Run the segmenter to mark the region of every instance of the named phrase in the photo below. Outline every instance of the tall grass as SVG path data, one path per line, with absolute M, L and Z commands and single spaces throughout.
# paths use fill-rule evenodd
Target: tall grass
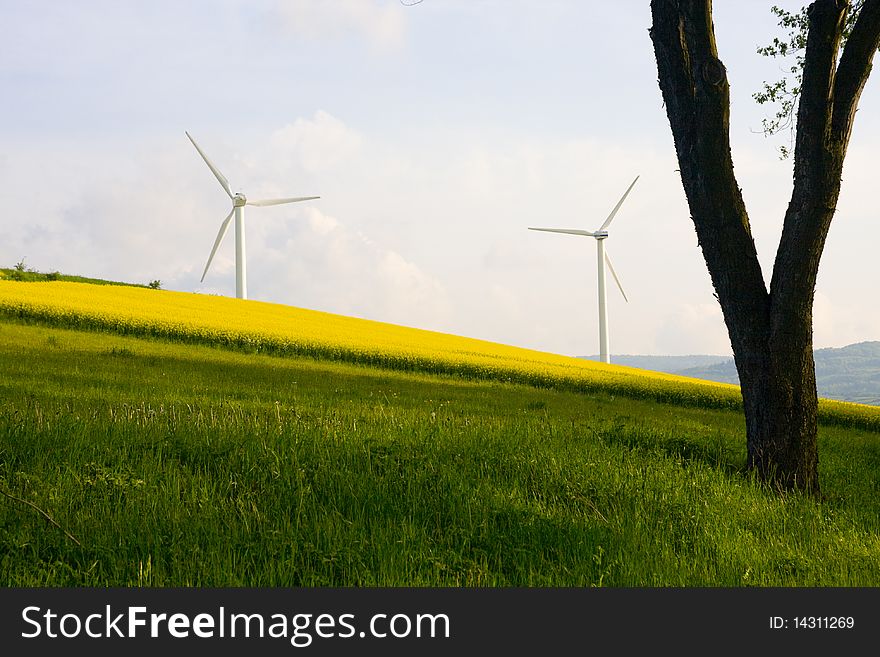
M 744 458 L 741 415 L 734 411 L 687 408 L 599 393 L 590 395 L 488 381 L 473 381 L 294 358 L 284 358 L 0 321 L 0 486 L 10 494 L 39 506 L 83 544 L 79 547 L 27 505 L 0 498 L 0 583 L 7 585 L 291 586 L 336 585 L 608 585 L 612 586 L 877 585 L 880 568 L 879 436 L 859 430 L 823 426 L 820 443 L 823 502 L 768 493 L 741 472 Z

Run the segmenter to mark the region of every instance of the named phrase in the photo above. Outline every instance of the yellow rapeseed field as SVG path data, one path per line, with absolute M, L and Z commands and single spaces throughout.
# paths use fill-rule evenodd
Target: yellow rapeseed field
M 70 282 L 20 282 L 0 279 L 0 314 L 40 321 L 56 325 L 162 337 L 192 342 L 241 347 L 274 354 L 295 354 L 403 369 L 589 391 L 597 391 L 706 407 L 738 407 L 741 403 L 739 387 L 589 361 L 436 332 L 257 301 L 133 287 L 96 285 Z M 824 420 L 880 428 L 880 408 L 822 400 L 821 413 Z

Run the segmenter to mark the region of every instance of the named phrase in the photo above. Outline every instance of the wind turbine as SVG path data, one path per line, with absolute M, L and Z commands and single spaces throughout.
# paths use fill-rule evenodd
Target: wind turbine
M 607 317 L 606 288 L 605 268 L 606 264 L 626 302 L 628 300 L 618 277 L 605 250 L 604 241 L 609 235 L 606 229 L 611 223 L 639 177 L 637 175 L 599 229 L 594 232 L 575 229 L 534 228 L 530 227 L 529 230 L 569 234 L 596 238 L 598 257 L 598 289 L 600 361 L 610 363 Z
M 232 201 L 232 209 L 222 223 L 200 281 L 203 282 L 214 256 L 225 236 L 231 219 L 235 214 L 236 266 L 236 298 L 247 299 L 247 284 L 245 239 L 243 211 L 245 205 L 256 206 L 271 206 L 316 199 L 321 197 L 317 196 L 283 198 L 256 200 L 249 200 L 242 192 L 232 193 L 228 181 L 214 165 L 188 132 L 185 133 L 218 181 Z

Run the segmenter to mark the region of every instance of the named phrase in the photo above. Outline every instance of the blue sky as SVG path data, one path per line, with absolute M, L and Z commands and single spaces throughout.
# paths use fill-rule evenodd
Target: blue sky
M 136 281 L 160 279 L 168 289 L 221 295 L 234 293 L 234 243 L 229 234 L 203 285 L 198 280 L 229 201 L 183 134 L 188 129 L 235 187 L 253 196 L 321 195 L 321 201 L 247 211 L 249 290 L 252 298 L 446 331 L 566 354 L 597 352 L 595 248 L 591 239 L 528 232 L 529 225 L 595 229 L 637 173 L 641 178 L 613 224 L 607 246 L 631 302 L 608 289 L 612 353 L 728 353 L 729 343 L 687 212 L 648 37 L 648 2 L 426 0 L 409 8 L 394 0 L 232 0 L 224 2 L 1 2 L 0 81 L 6 91 L 0 110 L 0 200 L 4 207 L 0 261 L 7 267 L 25 257 L 31 267 Z M 878 234 L 871 170 L 880 135 L 878 80 L 872 79 L 863 97 L 845 173 L 841 202 L 823 259 L 816 299 L 815 345 L 834 346 L 880 338 L 880 306 L 873 304 Z M 778 161 L 774 148 L 786 138 L 765 139 L 758 131 L 766 110 L 750 100 L 762 81 L 778 75 L 780 65 L 754 53 L 777 32 L 768 2 L 716 2 L 715 18 L 719 49 L 731 82 L 733 157 L 768 280 L 791 184 L 790 163 Z

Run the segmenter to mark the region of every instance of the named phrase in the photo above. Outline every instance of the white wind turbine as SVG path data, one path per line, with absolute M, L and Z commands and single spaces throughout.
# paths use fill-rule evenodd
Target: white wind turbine
M 232 201 L 233 208 L 222 223 L 200 281 L 203 282 L 214 256 L 226 234 L 231 218 L 235 214 L 236 264 L 236 297 L 247 300 L 247 284 L 245 239 L 243 209 L 245 205 L 256 206 L 270 206 L 316 199 L 321 197 L 315 196 L 255 200 L 249 200 L 242 192 L 232 193 L 228 181 L 213 164 L 188 132 L 185 133 Z
M 594 232 L 575 229 L 531 228 L 528 230 L 570 234 L 596 238 L 598 253 L 598 289 L 600 361 L 610 364 L 609 344 L 607 320 L 606 285 L 605 269 L 606 263 L 625 301 L 628 300 L 604 247 L 604 240 L 608 238 L 607 229 L 640 176 L 636 177 L 598 230 Z

